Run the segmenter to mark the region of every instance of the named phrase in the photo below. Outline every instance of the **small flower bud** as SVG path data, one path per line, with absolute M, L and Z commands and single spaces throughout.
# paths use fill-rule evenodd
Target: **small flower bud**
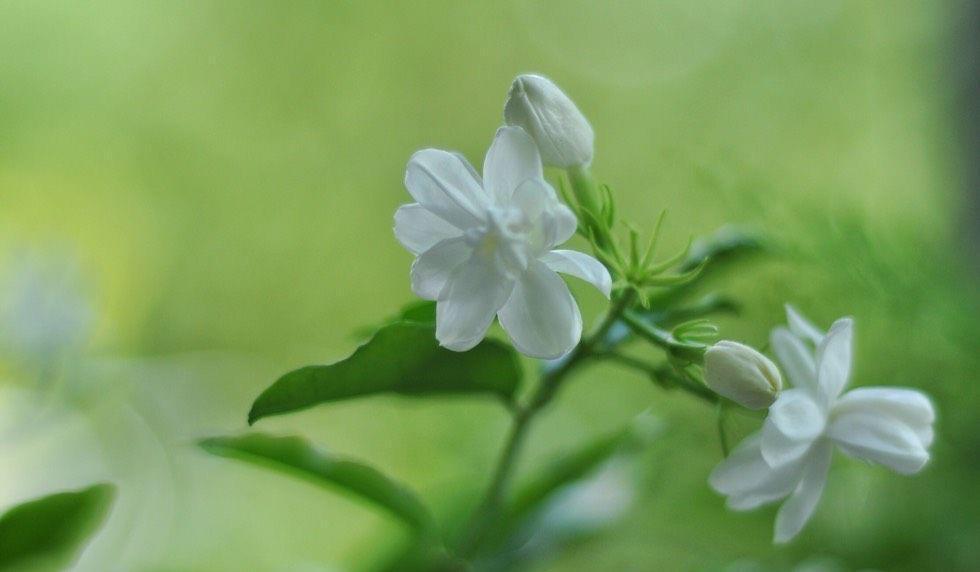
M 588 166 L 592 162 L 594 137 L 592 128 L 584 116 L 568 96 L 550 80 L 539 75 L 525 74 L 514 79 L 504 110 L 505 121 L 507 125 L 522 127 L 535 140 L 545 165 L 566 169 L 572 167 Z
M 761 409 L 771 405 L 782 389 L 782 380 L 779 370 L 773 362 L 755 349 L 733 341 L 719 341 L 705 352 L 705 376 L 707 385 L 715 392 L 736 402 L 749 409 Z

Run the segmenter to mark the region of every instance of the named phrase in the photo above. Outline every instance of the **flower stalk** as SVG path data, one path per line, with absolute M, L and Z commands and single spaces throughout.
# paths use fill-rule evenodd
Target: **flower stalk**
M 526 439 L 531 422 L 541 410 L 551 402 L 564 380 L 577 368 L 591 358 L 600 355 L 597 349 L 612 327 L 635 300 L 634 291 L 626 290 L 616 298 L 603 320 L 590 335 L 579 343 L 559 366 L 543 375 L 536 391 L 527 404 L 514 409 L 510 432 L 495 469 L 490 485 L 460 545 L 458 552 L 461 557 L 470 558 L 478 551 L 499 510 L 509 481 L 515 468 L 520 449 Z
M 657 365 L 651 364 L 637 358 L 616 352 L 612 352 L 608 354 L 610 360 L 647 374 L 653 381 L 665 389 L 679 389 L 710 404 L 714 404 L 720 401 L 717 395 L 705 386 L 692 380 L 685 376 L 678 373 L 674 368 L 667 364 Z
M 605 219 L 600 201 L 600 193 L 599 188 L 588 166 L 574 166 L 566 170 L 568 181 L 578 207 L 578 214 L 588 236 L 593 237 L 597 247 L 603 250 L 611 250 L 614 244 L 614 240 L 611 234 L 611 226 Z
M 649 323 L 636 313 L 632 311 L 625 311 L 622 316 L 623 320 L 636 335 L 664 349 L 670 356 L 687 362 L 699 364 L 703 362 L 705 352 L 708 347 L 703 344 L 678 340 L 672 334 Z

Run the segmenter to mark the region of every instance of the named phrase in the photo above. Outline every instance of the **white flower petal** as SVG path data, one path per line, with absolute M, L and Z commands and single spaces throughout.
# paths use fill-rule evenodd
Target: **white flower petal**
M 844 394 L 836 403 L 833 410 L 834 415 L 865 413 L 887 417 L 905 423 L 916 433 L 924 447 L 931 445 L 934 435 L 932 425 L 935 420 L 935 410 L 930 400 L 924 393 L 912 389 L 889 387 L 868 387 L 855 389 Z
M 912 474 L 921 470 L 928 460 L 929 455 L 923 444 L 919 435 L 907 424 L 894 418 L 879 415 L 870 410 L 866 412 L 849 413 L 836 417 L 830 424 L 826 434 L 848 455 L 883 465 L 902 474 Z
M 542 178 L 530 178 L 521 182 L 515 190 L 511 198 L 513 204 L 517 205 L 529 221 L 536 222 L 547 211 L 554 207 L 558 203 L 557 196 L 553 188 Z
M 826 412 L 809 391 L 802 389 L 791 389 L 782 392 L 776 402 L 771 406 L 767 420 L 772 422 L 787 437 L 797 440 L 812 440 L 819 436 L 826 424 Z
M 825 334 L 811 322 L 801 314 L 791 304 L 786 304 L 785 309 L 787 317 L 787 321 L 790 331 L 800 339 L 810 343 L 815 347 L 821 342 Z
M 557 272 L 568 274 L 589 282 L 602 292 L 605 297 L 609 298 L 611 294 L 612 280 L 608 271 L 605 266 L 592 256 L 580 252 L 568 250 L 553 250 L 543 255 L 540 260 L 551 269 Z
M 556 200 L 555 204 L 552 207 L 542 218 L 542 224 L 544 231 L 544 249 L 551 249 L 568 241 L 575 233 L 578 226 L 578 222 L 574 213 L 570 208 Z
M 521 127 L 501 127 L 497 131 L 493 142 L 486 156 L 483 170 L 485 187 L 501 204 L 509 200 L 519 186 L 526 180 L 543 180 L 543 169 L 538 149 L 532 138 Z
M 756 433 L 744 439 L 727 458 L 714 469 L 709 477 L 709 484 L 718 492 L 728 496 L 727 506 L 734 510 L 750 510 L 767 503 L 783 498 L 792 492 L 799 480 L 802 463 L 790 463 L 775 469 L 771 468 L 762 457 L 760 448 L 761 442 L 760 434 Z
M 770 345 L 777 359 L 793 386 L 800 388 L 807 388 L 816 389 L 816 371 L 813 354 L 790 330 L 784 327 L 777 327 L 772 330 L 770 337 Z
M 768 466 L 763 461 L 760 450 L 761 440 L 761 433 L 754 433 L 743 439 L 722 462 L 718 464 L 709 477 L 709 484 L 717 491 L 723 494 L 731 494 L 746 489 L 760 479 L 768 470 Z
M 394 231 L 397 239 L 410 251 L 415 254 L 419 254 L 428 250 L 443 240 L 460 236 L 461 231 L 446 221 L 427 210 L 418 203 L 414 203 L 401 206 L 396 212 Z
M 516 348 L 526 355 L 546 359 L 556 358 L 566 353 L 576 345 L 581 337 L 582 321 L 578 307 L 567 286 L 557 274 L 538 260 L 532 260 L 525 275 L 518 280 L 510 297 L 499 313 L 500 322 L 511 338 Z
M 494 316 L 508 298 L 513 287 L 513 282 L 500 272 L 496 265 L 485 257 L 474 255 L 453 272 L 440 295 L 436 310 L 436 337 L 442 346 L 455 351 L 465 351 L 477 345 L 484 337 L 493 320 Z
M 731 510 L 740 511 L 749 511 L 778 501 L 783 499 L 791 493 L 796 481 L 785 479 L 780 481 L 780 487 L 776 488 L 761 488 L 742 493 L 734 494 L 728 497 L 726 501 L 726 507 Z M 776 470 L 786 472 L 781 468 Z
M 578 223 L 574 213 L 566 206 L 559 201 L 553 188 L 544 179 L 528 179 L 523 182 L 514 193 L 511 201 L 518 206 L 532 227 L 530 239 L 532 251 L 539 255 L 567 241 L 576 231 Z
M 472 248 L 466 243 L 463 237 L 444 240 L 438 243 L 423 253 L 413 262 L 411 270 L 411 283 L 413 292 L 422 299 L 434 300 L 438 299 L 452 273 L 472 255 Z
M 775 525 L 774 542 L 779 543 L 787 542 L 797 535 L 812 516 L 823 492 L 832 456 L 832 447 L 830 443 L 824 441 L 817 444 L 811 453 L 807 456 L 802 478 L 793 493 L 780 508 L 777 514 Z
M 853 335 L 853 320 L 849 318 L 843 318 L 836 321 L 831 327 L 826 336 L 818 346 L 816 352 L 817 374 L 818 384 L 823 395 L 829 400 L 836 398 L 847 384 L 851 370 Z
M 809 451 L 815 442 L 815 438 L 795 439 L 785 435 L 771 418 L 765 421 L 762 430 L 762 439 L 761 450 L 763 457 L 771 467 L 779 467 L 799 460 Z
M 481 176 L 463 154 L 455 151 L 450 151 L 450 153 L 457 157 L 460 162 L 467 170 L 470 174 L 472 178 L 476 181 L 483 190 L 485 187 Z
M 484 191 L 478 178 L 474 178 L 474 169 L 458 154 L 435 149 L 425 149 L 414 153 L 407 165 L 405 179 L 405 186 L 414 199 L 428 210 L 458 228 L 465 230 L 480 223 L 490 203 L 489 197 Z

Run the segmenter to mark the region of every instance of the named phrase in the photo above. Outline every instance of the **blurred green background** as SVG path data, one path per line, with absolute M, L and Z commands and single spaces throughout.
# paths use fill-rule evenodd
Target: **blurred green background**
M 790 300 L 824 327 L 840 315 L 854 315 L 859 323 L 856 385 L 904 385 L 928 391 L 941 411 L 933 462 L 920 476 L 906 478 L 838 456 L 822 503 L 808 529 L 789 547 L 771 546 L 772 509 L 730 514 L 705 481 L 720 456 L 712 409 L 612 365 L 592 368 L 573 381 L 536 428 L 522 462 L 522 474 L 649 408 L 665 421 L 665 434 L 643 462 L 649 466 L 634 509 L 623 523 L 541 565 L 540 570 L 783 570 L 814 561 L 848 570 L 977 570 L 980 566 L 978 313 L 975 261 L 967 258 L 964 168 L 977 154 L 961 146 L 952 69 L 962 6 L 943 2 L 801 1 L 447 2 L 213 1 L 10 2 L 0 3 L 0 262 L 11 262 L 14 251 L 71 252 L 96 310 L 93 338 L 66 366 L 70 399 L 44 427 L 1 442 L 0 504 L 108 476 L 120 483 L 122 497 L 108 524 L 79 562 L 79 570 L 305 572 L 365 569 L 390 550 L 400 528 L 354 501 L 248 466 L 207 457 L 192 446 L 196 437 L 242 431 L 248 406 L 261 389 L 289 368 L 341 358 L 355 348 L 357 328 L 380 321 L 409 300 L 409 256 L 392 237 L 392 213 L 409 198 L 401 183 L 409 154 L 427 146 L 459 150 L 478 166 L 501 118 L 504 98 L 514 74 L 533 70 L 550 76 L 574 98 L 596 129 L 595 175 L 613 186 L 623 214 L 645 229 L 667 208 L 666 243 L 672 249 L 730 222 L 753 225 L 782 241 L 783 254 L 741 265 L 712 287 L 744 301 L 742 317 L 722 319 L 723 336 L 762 346 Z M 260 422 L 265 431 L 303 434 L 335 451 L 357 455 L 417 488 L 426 500 L 443 507 L 483 486 L 506 430 L 507 414 L 495 404 L 476 399 L 375 398 L 339 404 Z M 3 370 L 1 406 L 18 411 L 38 376 L 9 357 Z M 588 321 L 603 309 L 599 295 L 574 283 Z

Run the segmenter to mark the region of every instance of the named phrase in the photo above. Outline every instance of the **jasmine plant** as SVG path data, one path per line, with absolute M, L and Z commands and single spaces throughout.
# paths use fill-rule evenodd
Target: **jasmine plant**
M 259 396 L 249 412 L 248 423 L 330 402 L 385 393 L 419 397 L 436 394 L 494 395 L 504 403 L 513 419 L 494 469 L 472 511 L 450 523 L 440 522 L 412 491 L 361 461 L 335 456 L 298 437 L 274 437 L 259 433 L 206 439 L 200 445 L 213 454 L 246 460 L 347 490 L 403 521 L 413 532 L 411 545 L 385 565 L 388 570 L 512 570 L 527 564 L 541 546 L 562 537 L 553 521 L 587 523 L 583 528 L 617 517 L 633 496 L 633 485 L 621 475 L 624 461 L 651 441 L 650 419 L 624 420 L 623 431 L 586 445 L 523 487 L 512 486 L 522 447 L 540 412 L 552 405 L 566 380 L 593 364 L 607 360 L 637 370 L 662 387 L 681 391 L 717 410 L 722 448 L 728 448 L 722 417 L 729 408 L 766 411 L 762 429 L 741 442 L 706 479 L 734 510 L 746 510 L 785 499 L 775 522 L 775 542 L 787 542 L 797 535 L 812 515 L 821 495 L 834 449 L 905 474 L 916 473 L 928 462 L 935 415 L 931 401 L 919 391 L 897 388 L 863 388 L 843 392 L 852 374 L 854 321 L 844 317 L 825 333 L 788 306 L 788 327 L 774 328 L 770 344 L 775 362 L 755 348 L 720 337 L 712 317 L 734 309 L 734 302 L 714 293 L 693 304 L 687 301 L 691 288 L 722 261 L 760 248 L 760 242 L 748 234 L 726 231 L 664 258 L 658 250 L 665 217 L 654 220 L 647 232 L 620 219 L 613 191 L 593 177 L 594 131 L 573 101 L 550 80 L 538 75 L 521 75 L 514 80 L 504 107 L 504 124 L 494 136 L 480 173 L 459 153 L 428 148 L 415 153 L 408 162 L 404 185 L 414 201 L 395 212 L 394 235 L 415 257 L 410 274 L 412 291 L 423 300 L 405 307 L 348 358 L 329 365 L 308 366 L 285 374 Z M 585 332 L 580 308 L 560 274 L 582 279 L 597 288 L 610 302 L 596 325 Z M 523 400 L 518 395 L 525 376 L 517 354 L 542 360 L 534 387 Z M 660 361 L 647 361 L 621 351 L 630 342 L 647 346 Z M 578 233 L 592 253 L 558 248 Z M 510 343 L 486 335 L 497 318 Z M 556 189 L 545 176 L 545 166 L 559 170 Z M 793 387 L 784 390 L 784 375 Z

